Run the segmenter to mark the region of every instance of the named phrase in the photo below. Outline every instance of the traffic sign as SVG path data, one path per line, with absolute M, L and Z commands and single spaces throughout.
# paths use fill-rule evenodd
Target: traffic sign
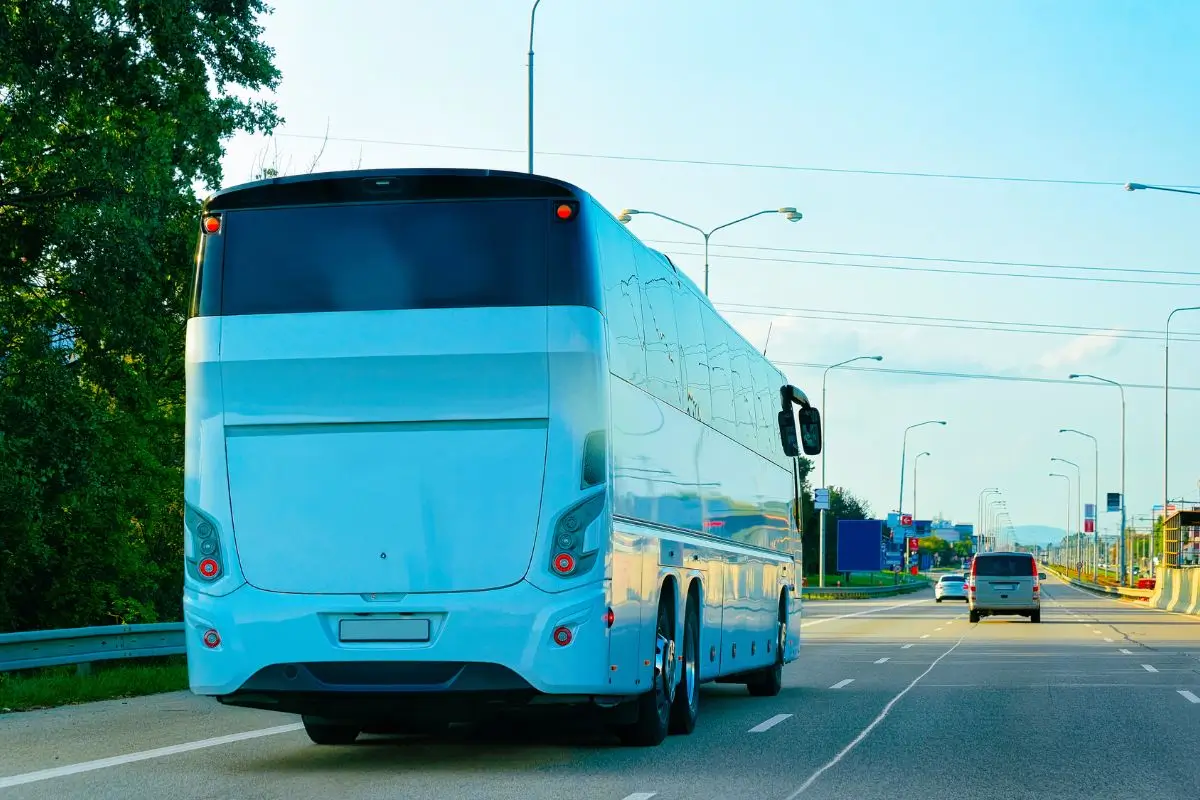
M 1108 492 L 1106 496 L 1107 506 L 1107 512 L 1117 512 L 1121 510 L 1121 493 Z
M 814 507 L 818 510 L 830 510 L 830 494 L 828 488 L 818 488 L 814 490 Z
M 1084 520 L 1084 533 L 1095 533 L 1095 519 L 1089 518 Z
M 913 516 L 910 514 L 902 514 L 900 517 L 900 525 L 903 527 L 909 527 L 913 525 Z
M 908 537 L 908 550 L 913 553 L 919 549 L 919 541 L 917 537 Z
M 1091 503 L 1085 503 L 1085 512 L 1084 514 L 1085 520 L 1094 520 L 1096 517 L 1096 508 L 1095 504 Z

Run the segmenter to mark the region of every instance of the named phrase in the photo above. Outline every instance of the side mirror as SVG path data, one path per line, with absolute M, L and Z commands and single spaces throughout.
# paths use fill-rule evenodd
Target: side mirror
M 805 455 L 816 455 L 820 453 L 822 448 L 822 439 L 820 415 L 818 410 L 810 405 L 798 409 L 800 435 Z
M 789 457 L 796 457 L 800 455 L 800 450 L 797 427 L 792 411 L 789 409 L 778 412 L 778 424 L 784 453 Z
M 1044 572 L 1039 572 L 1038 575 L 1039 580 L 1046 580 L 1048 575 Z

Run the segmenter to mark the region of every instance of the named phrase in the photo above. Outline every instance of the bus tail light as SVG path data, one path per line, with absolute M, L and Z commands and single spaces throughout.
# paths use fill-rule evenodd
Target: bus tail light
M 575 218 L 578 212 L 579 204 L 575 202 L 568 201 L 557 204 L 555 208 L 555 217 L 560 221 L 569 221 Z
M 221 641 L 219 633 L 214 629 L 209 629 L 203 633 L 202 639 L 204 643 L 208 648 L 213 649 L 220 645 Z
M 604 614 L 604 620 L 608 628 L 614 627 L 615 619 L 615 614 L 612 608 L 610 606 Z
M 185 507 L 185 527 L 191 542 L 191 552 L 187 558 L 187 569 L 192 578 L 205 582 L 215 581 L 224 575 L 223 558 L 220 537 L 216 522 L 189 504 Z
M 553 563 L 555 571 L 564 575 L 569 574 L 574 571 L 576 563 L 574 558 L 570 553 L 563 552 L 555 556 Z
M 210 580 L 216 578 L 220 572 L 220 567 L 217 561 L 211 558 L 206 558 L 199 563 L 198 570 L 201 576 Z
M 566 626 L 557 626 L 553 632 L 553 638 L 555 643 L 560 646 L 566 646 L 570 644 L 573 639 L 573 634 L 570 628 Z
M 215 235 L 221 232 L 221 218 L 217 215 L 205 215 L 202 221 L 202 229 L 205 234 L 210 235 Z

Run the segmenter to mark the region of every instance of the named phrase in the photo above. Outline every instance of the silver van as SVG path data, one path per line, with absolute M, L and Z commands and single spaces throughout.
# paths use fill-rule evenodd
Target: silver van
M 1046 579 L 1046 574 L 1038 571 L 1037 562 L 1032 554 L 1019 552 L 988 552 L 975 554 L 967 584 L 967 594 L 970 622 L 978 623 L 982 617 L 997 615 L 1016 615 L 1028 617 L 1032 623 L 1040 623 L 1040 581 Z

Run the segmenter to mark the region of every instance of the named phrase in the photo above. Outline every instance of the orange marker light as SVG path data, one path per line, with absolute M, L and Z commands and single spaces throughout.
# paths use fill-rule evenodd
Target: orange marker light
M 574 215 L 574 209 L 568 204 L 563 203 L 557 206 L 555 213 L 560 220 L 568 220 Z
M 215 216 L 207 216 L 202 220 L 202 225 L 204 232 L 211 235 L 219 232 L 221 227 L 221 221 L 219 217 Z

